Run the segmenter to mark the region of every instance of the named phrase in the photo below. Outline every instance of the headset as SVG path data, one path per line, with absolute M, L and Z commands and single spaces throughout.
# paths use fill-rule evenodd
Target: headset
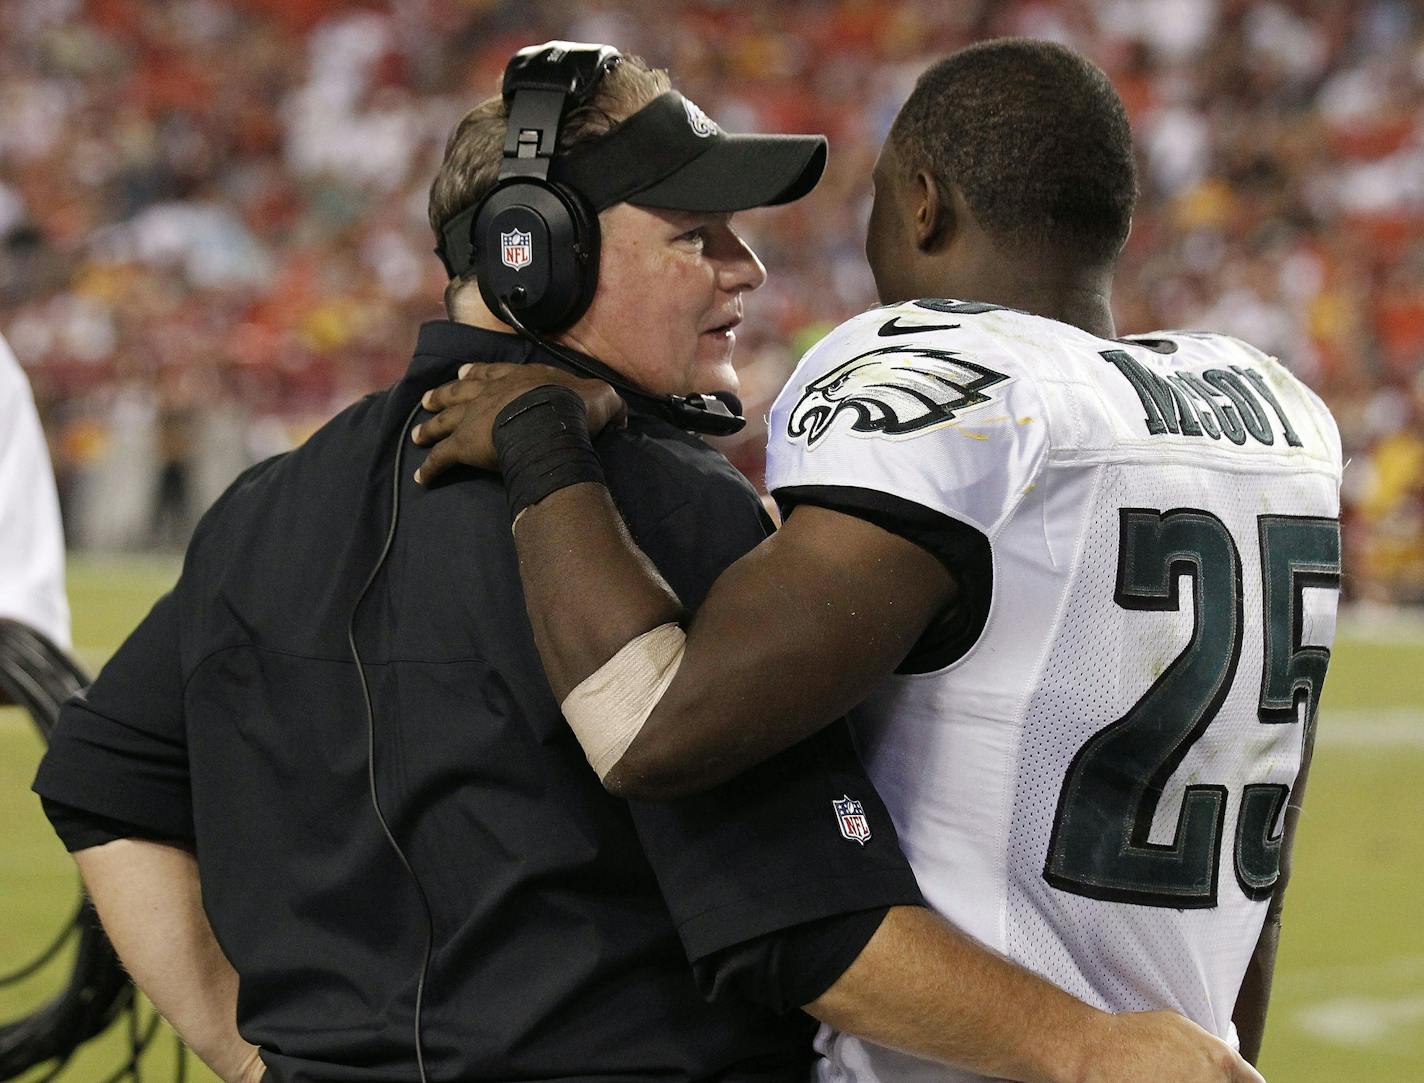
M 539 333 L 570 327 L 587 310 L 596 289 L 600 246 L 598 215 L 583 193 L 548 178 L 566 112 L 587 102 L 604 74 L 623 60 L 620 52 L 611 46 L 556 41 L 519 50 L 510 60 L 503 75 L 502 94 L 509 118 L 498 182 L 483 199 L 456 215 L 442 229 L 439 253 L 452 277 L 474 271 L 484 300 L 491 312 L 499 313 L 503 302 L 518 311 L 523 325 Z
M 545 339 L 544 334 L 570 327 L 589 307 L 597 286 L 600 245 L 599 217 L 587 199 L 573 187 L 548 179 L 567 111 L 588 101 L 601 78 L 623 59 L 612 46 L 555 41 L 522 49 L 511 58 L 503 75 L 502 92 L 509 120 L 497 185 L 479 202 L 459 212 L 444 225 L 436 251 L 452 278 L 474 272 L 486 306 L 523 336 L 584 375 L 601 379 L 684 430 L 711 435 L 731 435 L 745 427 L 740 401 L 729 392 L 687 395 L 659 395 L 645 390 Z

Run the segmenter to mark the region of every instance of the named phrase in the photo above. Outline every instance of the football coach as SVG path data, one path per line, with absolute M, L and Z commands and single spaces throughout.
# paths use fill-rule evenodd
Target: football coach
M 454 130 L 431 192 L 430 217 L 450 279 L 446 319 L 422 326 L 406 376 L 342 412 L 299 449 L 252 467 L 205 515 L 179 577 L 90 687 L 65 707 L 35 784 L 127 968 L 191 1047 L 230 1083 L 365 1083 L 426 1080 L 795 1081 L 809 1069 L 809 1019 L 833 990 L 837 1027 L 989 1074 L 1034 1081 L 1167 1079 L 1196 1049 L 1174 1018 L 1101 1014 L 964 939 L 925 910 L 888 816 L 839 728 L 830 729 L 705 796 L 663 804 L 626 803 L 605 794 L 551 696 L 524 611 L 504 487 L 495 476 L 459 471 L 429 490 L 411 477 L 422 455 L 406 438 L 426 396 L 471 359 L 545 362 L 603 375 L 624 389 L 630 416 L 596 444 L 609 485 L 637 543 L 692 610 L 718 575 L 771 529 L 752 489 L 694 435 L 735 425 L 731 355 L 744 298 L 766 274 L 731 225 L 732 212 L 798 199 L 819 181 L 827 148 L 819 137 L 728 135 L 642 63 L 605 47 L 550 43 L 514 57 L 501 95 L 474 108 Z M 557 484 L 534 469 L 525 490 Z

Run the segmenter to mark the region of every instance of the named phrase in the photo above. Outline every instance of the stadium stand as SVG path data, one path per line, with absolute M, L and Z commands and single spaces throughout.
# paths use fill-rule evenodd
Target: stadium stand
M 0 327 L 28 369 L 51 438 L 71 542 L 96 549 L 180 545 L 198 513 L 244 464 L 298 442 L 317 421 L 403 370 L 414 323 L 437 314 L 442 278 L 424 222 L 424 200 L 446 130 L 465 107 L 494 90 L 505 58 L 519 45 L 555 37 L 612 41 L 676 72 L 680 85 L 727 128 L 826 131 L 832 140 L 831 170 L 814 196 L 790 208 L 747 216 L 746 229 L 773 276 L 750 306 L 740 348 L 749 416 L 759 416 L 803 348 L 824 329 L 875 300 L 861 251 L 871 164 L 892 115 L 927 60 L 975 39 L 1012 33 L 1054 38 L 1081 48 L 1107 69 L 1127 101 L 1141 154 L 1143 199 L 1118 280 L 1120 330 L 1203 327 L 1237 334 L 1278 355 L 1322 394 L 1339 418 L 1346 450 L 1347 588 L 1356 599 L 1424 602 L 1424 16 L 1410 0 L 848 0 L 775 3 L 432 0 L 381 7 L 330 0 L 2 0 L 0 45 Z M 764 431 L 754 424 L 727 452 L 756 480 Z

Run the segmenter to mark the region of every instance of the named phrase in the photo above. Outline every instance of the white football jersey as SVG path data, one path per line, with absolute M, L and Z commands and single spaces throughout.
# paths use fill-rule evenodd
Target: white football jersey
M 993 571 L 986 618 L 968 650 L 938 670 L 892 676 L 854 718 L 858 743 L 929 902 L 962 929 L 1100 1009 L 1175 1009 L 1226 1040 L 1235 1040 L 1230 1016 L 1278 874 L 1281 822 L 1328 661 L 1338 592 L 1340 444 L 1326 407 L 1280 364 L 1237 339 L 1176 331 L 1109 341 L 1053 320 L 972 302 L 922 301 L 869 311 L 843 324 L 805 356 L 771 411 L 767 479 L 771 492 L 832 505 L 870 490 L 928 510 L 951 532 L 967 525 L 987 538 Z M 973 1079 L 823 1028 L 820 1073 L 824 1080 L 964 1080 Z

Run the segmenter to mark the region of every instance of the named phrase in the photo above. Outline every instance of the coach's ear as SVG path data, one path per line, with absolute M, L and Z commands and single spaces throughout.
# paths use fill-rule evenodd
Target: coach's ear
M 926 253 L 931 253 L 945 246 L 954 235 L 956 223 L 956 207 L 958 192 L 927 170 L 922 169 L 917 171 L 912 181 L 912 205 L 915 209 L 913 237 L 917 250 Z

